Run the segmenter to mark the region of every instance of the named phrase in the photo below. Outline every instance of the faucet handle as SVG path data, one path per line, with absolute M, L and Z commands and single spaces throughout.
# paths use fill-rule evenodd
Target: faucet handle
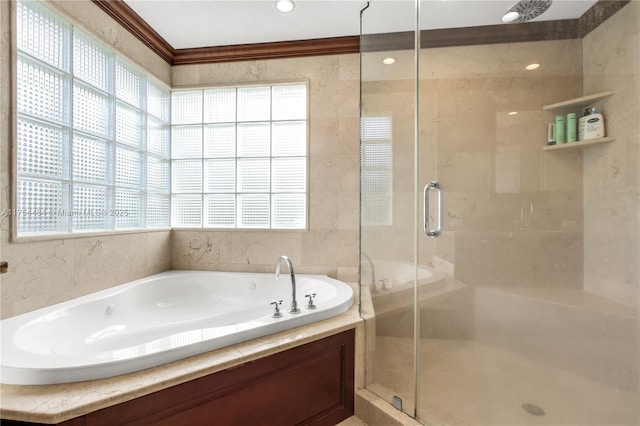
M 279 306 L 282 304 L 283 300 L 274 300 L 269 304 L 274 305 L 274 312 L 272 315 L 273 318 L 279 318 L 283 316 L 282 312 L 280 310 Z
M 316 309 L 317 307 L 314 303 L 314 298 L 316 297 L 316 293 L 312 293 L 310 294 L 305 294 L 305 298 L 306 297 L 309 299 L 306 308 L 309 309 Z

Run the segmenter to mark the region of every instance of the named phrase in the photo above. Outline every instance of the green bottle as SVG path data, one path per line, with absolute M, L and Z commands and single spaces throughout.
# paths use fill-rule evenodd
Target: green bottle
M 577 117 L 575 113 L 568 113 L 566 119 L 567 128 L 566 135 L 566 142 L 575 142 L 577 139 Z
M 566 143 L 565 132 L 566 128 L 565 127 L 565 119 L 564 115 L 556 115 L 555 120 L 555 130 L 556 144 L 561 144 Z

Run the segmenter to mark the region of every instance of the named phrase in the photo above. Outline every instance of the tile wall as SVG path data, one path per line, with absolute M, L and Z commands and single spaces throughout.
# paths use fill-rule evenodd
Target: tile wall
M 421 53 L 419 178 L 420 186 L 435 179 L 443 186 L 444 195 L 443 235 L 434 241 L 418 234 L 420 263 L 434 268 L 440 264 L 453 265 L 455 278 L 470 286 L 508 286 L 558 288 L 582 288 L 582 156 L 579 151 L 555 155 L 541 151 L 546 142 L 546 123 L 553 118 L 541 108 L 545 105 L 582 95 L 582 40 L 536 42 L 426 49 Z M 413 83 L 409 78 L 380 69 L 380 75 L 364 84 L 365 104 L 372 115 L 393 111 L 393 154 L 394 224 L 386 227 L 370 227 L 363 229 L 363 250 L 376 259 L 391 260 L 412 260 L 415 233 L 412 227 L 417 202 L 418 218 L 422 216 L 422 196 L 414 200 L 413 133 Z M 538 70 L 526 71 L 525 66 L 534 62 L 542 64 Z M 405 52 L 384 52 L 389 55 L 397 54 L 402 57 Z
M 584 90 L 587 94 L 610 90 L 616 92 L 602 104 L 607 135 L 616 138 L 614 142 L 584 151 L 584 259 L 585 277 L 584 286 L 586 291 L 638 308 L 640 307 L 640 77 L 640 2 L 634 1 L 584 38 Z

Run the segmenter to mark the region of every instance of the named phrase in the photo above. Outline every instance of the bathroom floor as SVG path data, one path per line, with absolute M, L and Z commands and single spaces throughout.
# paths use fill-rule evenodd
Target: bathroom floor
M 368 426 L 362 420 L 355 416 L 353 416 L 337 424 L 336 426 Z
M 418 415 L 423 422 L 469 425 L 571 425 L 592 426 L 640 425 L 639 395 L 576 374 L 534 361 L 525 357 L 470 340 L 449 340 L 423 339 L 421 343 L 419 400 Z M 390 389 L 396 390 L 396 394 L 402 398 L 406 408 L 412 409 L 410 397 L 413 388 L 412 367 L 405 362 L 412 359 L 413 339 L 377 336 L 375 382 L 367 388 L 390 402 L 393 395 Z

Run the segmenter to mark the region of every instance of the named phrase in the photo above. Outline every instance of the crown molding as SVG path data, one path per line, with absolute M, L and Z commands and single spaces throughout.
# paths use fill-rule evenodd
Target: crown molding
M 117 22 L 164 60 L 172 65 L 175 49 L 130 7 L 122 0 L 92 0 L 96 5 Z
M 171 65 L 179 65 L 213 63 L 313 56 L 337 54 L 359 53 L 361 42 L 363 51 L 397 50 L 413 48 L 414 38 L 413 32 L 364 35 L 361 41 L 360 36 L 351 36 L 289 41 L 181 49 L 175 49 L 122 0 L 92 0 L 98 7 L 123 26 L 149 48 Z M 583 38 L 632 0 L 599 0 L 580 19 L 552 21 L 537 21 L 528 23 L 431 30 L 421 31 L 421 48 L 448 47 L 470 45 L 506 43 Z
M 354 53 L 359 53 L 360 36 L 346 36 L 329 38 L 249 44 L 186 49 L 176 49 L 173 60 L 173 65 L 213 63 L 224 62 L 298 57 Z

